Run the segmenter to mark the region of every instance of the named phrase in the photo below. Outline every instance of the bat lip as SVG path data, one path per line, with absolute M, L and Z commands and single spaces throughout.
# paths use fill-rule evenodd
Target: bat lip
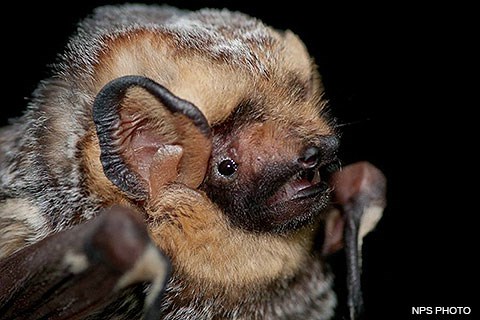
M 314 168 L 302 170 L 291 177 L 278 188 L 267 200 L 267 204 L 272 217 L 271 228 L 276 232 L 284 232 L 297 229 L 311 222 L 320 213 L 325 209 L 329 202 L 331 189 L 329 184 L 330 176 L 338 167 L 338 161 L 334 160 L 321 164 Z
M 279 204 L 301 199 L 314 197 L 321 193 L 326 192 L 328 188 L 327 184 L 324 182 L 324 178 L 320 172 L 320 167 L 303 170 L 291 177 L 276 190 L 267 200 L 267 205 L 274 206 Z
M 306 188 L 299 191 L 291 198 L 291 200 L 295 200 L 309 198 L 315 197 L 320 194 L 326 193 L 328 189 L 328 185 L 324 182 L 322 181 L 318 183 Z
M 294 196 L 281 202 L 274 204 L 269 207 L 269 211 L 272 213 L 271 216 L 270 230 L 278 233 L 282 233 L 297 229 L 310 223 L 317 217 L 319 213 L 323 212 L 329 201 L 329 188 L 326 182 L 321 182 L 310 187 L 297 192 Z
M 278 213 L 285 210 L 285 208 L 294 209 L 287 215 L 291 217 L 297 216 L 301 216 L 303 211 L 307 211 L 316 204 L 324 202 L 324 199 L 328 198 L 330 190 L 329 185 L 323 181 L 308 187 L 297 192 L 292 196 L 287 198 L 287 197 L 282 198 L 281 200 L 274 203 L 269 204 L 270 208 L 274 211 Z

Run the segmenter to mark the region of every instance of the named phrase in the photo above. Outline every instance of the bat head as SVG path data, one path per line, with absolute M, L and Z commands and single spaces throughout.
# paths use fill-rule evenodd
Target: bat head
M 231 116 L 211 128 L 203 113 L 193 104 L 176 96 L 163 86 L 148 78 L 140 76 L 124 76 L 113 80 L 104 86 L 96 98 L 94 106 L 94 115 L 101 152 L 101 160 L 104 173 L 111 182 L 129 197 L 140 201 L 157 197 L 165 185 L 179 183 L 206 193 L 210 200 L 221 208 L 233 225 L 251 231 L 281 233 L 301 227 L 307 223 L 327 206 L 330 192 L 328 176 L 337 169 L 336 153 L 338 146 L 338 138 L 331 130 L 327 133 L 304 124 L 308 120 L 296 118 L 297 124 L 282 119 L 281 108 L 276 106 L 268 108 L 251 101 L 236 108 Z M 320 110 L 308 116 L 320 122 L 324 122 Z
M 290 32 L 278 32 L 259 24 L 254 26 L 262 36 L 257 39 L 241 39 L 244 52 L 226 52 L 220 61 L 206 43 L 202 52 L 198 49 L 204 40 L 200 35 L 194 50 L 183 43 L 172 47 L 165 35 L 144 31 L 130 31 L 107 43 L 102 58 L 103 63 L 97 70 L 96 96 L 93 114 L 98 138 L 103 170 L 107 178 L 128 197 L 140 203 L 158 197 L 163 187 L 172 183 L 179 183 L 203 193 L 225 214 L 232 226 L 255 232 L 283 233 L 297 229 L 312 221 L 328 204 L 329 195 L 328 176 L 335 168 L 338 137 L 327 114 L 322 88 L 317 71 L 301 41 Z
M 329 197 L 328 175 L 335 170 L 337 162 L 336 155 L 338 144 L 337 136 L 314 128 L 305 127 L 305 119 L 295 119 L 300 122 L 296 125 L 276 119 L 275 115 L 267 112 L 278 112 L 280 108 L 271 108 L 262 115 L 263 119 L 251 119 L 247 116 L 235 113 L 229 120 L 213 128 L 213 148 L 205 180 L 201 187 L 213 202 L 218 205 L 234 225 L 252 231 L 281 233 L 299 228 L 309 222 L 327 206 Z M 302 132 L 297 132 L 298 125 L 310 131 L 307 136 Z M 321 112 L 314 112 L 310 117 L 321 120 Z M 245 106 L 245 108 L 258 108 L 262 111 L 262 106 Z

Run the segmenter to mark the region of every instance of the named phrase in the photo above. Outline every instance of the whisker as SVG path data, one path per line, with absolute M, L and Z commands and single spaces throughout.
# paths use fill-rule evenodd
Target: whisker
M 371 121 L 370 117 L 365 119 L 359 120 L 343 123 L 341 123 L 335 124 L 335 128 L 339 128 L 353 125 L 357 125 L 359 124 L 367 121 Z

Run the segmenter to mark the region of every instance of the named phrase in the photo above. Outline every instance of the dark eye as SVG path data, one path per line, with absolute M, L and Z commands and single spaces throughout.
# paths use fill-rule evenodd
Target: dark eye
M 222 175 L 228 177 L 234 174 L 237 170 L 238 166 L 236 162 L 231 159 L 225 159 L 218 164 L 218 172 Z

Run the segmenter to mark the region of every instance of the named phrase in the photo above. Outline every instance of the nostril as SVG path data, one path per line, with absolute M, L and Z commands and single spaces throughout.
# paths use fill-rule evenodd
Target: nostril
M 303 157 L 299 158 L 299 163 L 306 169 L 310 169 L 315 167 L 318 165 L 320 156 L 320 152 L 319 148 L 315 147 L 310 147 L 305 150 Z

